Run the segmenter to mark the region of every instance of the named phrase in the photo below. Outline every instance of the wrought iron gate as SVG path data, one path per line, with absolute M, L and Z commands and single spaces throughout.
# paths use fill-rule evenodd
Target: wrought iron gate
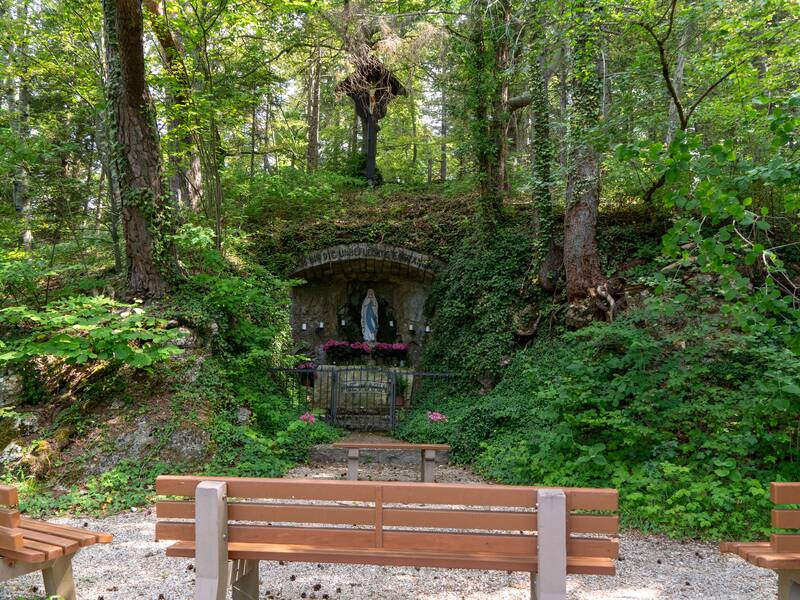
M 369 366 L 345 366 L 324 365 L 311 369 L 279 369 L 275 371 L 289 377 L 285 382 L 291 396 L 297 405 L 305 405 L 322 413 L 325 420 L 334 425 L 351 430 L 364 431 L 389 430 L 397 424 L 398 413 L 411 407 L 423 386 L 435 381 L 443 381 L 455 377 L 449 373 L 424 372 L 401 368 Z

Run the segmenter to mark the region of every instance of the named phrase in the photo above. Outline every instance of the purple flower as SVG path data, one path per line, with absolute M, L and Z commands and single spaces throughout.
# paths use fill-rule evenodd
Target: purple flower
M 310 424 L 314 424 L 316 419 L 314 415 L 309 412 L 305 413 L 299 417 L 299 420 L 303 421 Z

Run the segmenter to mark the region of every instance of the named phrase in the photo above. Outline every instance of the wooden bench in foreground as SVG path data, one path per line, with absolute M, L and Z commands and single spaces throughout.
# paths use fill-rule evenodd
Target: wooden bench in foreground
M 46 596 L 60 597 L 66 600 L 76 600 L 76 595 L 71 562 L 74 555 L 82 548 L 99 543 L 109 543 L 112 539 L 111 535 L 65 526 L 52 524 L 23 517 L 18 510 L 18 494 L 16 489 L 10 486 L 0 485 L 0 578 L 0 582 L 38 571 L 42 572 Z
M 779 580 L 778 591 L 778 600 L 800 600 L 800 534 L 771 534 L 770 542 L 723 542 L 720 546 L 721 552 L 736 554 L 756 566 L 771 569 L 777 572 Z M 771 483 L 771 500 L 776 505 L 800 505 L 800 483 Z M 800 510 L 789 507 L 774 508 L 771 513 L 771 523 L 773 528 L 781 530 L 800 530 Z
M 435 470 L 436 452 L 449 452 L 450 446 L 446 444 L 419 444 L 400 442 L 337 442 L 331 446 L 348 450 L 348 480 L 357 480 L 360 450 L 404 450 L 419 451 L 421 456 L 421 482 L 435 482 Z
M 541 600 L 565 600 L 567 574 L 614 575 L 618 544 L 617 491 L 612 489 L 567 488 L 553 489 L 517 486 L 391 482 L 163 476 L 156 478 L 156 493 L 185 499 L 157 502 L 156 540 L 176 541 L 165 550 L 169 557 L 195 557 L 196 585 L 194 600 L 224 600 L 230 584 L 234 600 L 258 598 L 258 563 L 262 560 L 517 571 L 530 572 L 532 597 Z

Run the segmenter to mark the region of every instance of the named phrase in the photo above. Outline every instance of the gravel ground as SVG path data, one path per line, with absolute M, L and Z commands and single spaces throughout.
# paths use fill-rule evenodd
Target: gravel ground
M 616 577 L 569 576 L 569 600 L 766 600 L 776 597 L 776 576 L 770 571 L 753 567 L 740 559 L 720 554 L 715 545 L 677 542 L 658 537 L 626 533 L 621 536 L 621 556 Z M 279 564 L 261 562 L 261 599 L 354 600 L 370 599 L 393 600 L 425 599 L 436 600 L 529 599 L 529 576 L 521 573 L 490 572 L 295 563 Z M 154 515 L 148 510 L 98 519 L 53 519 L 57 521 L 108 532 L 116 536 L 113 544 L 92 547 L 79 553 L 74 562 L 79 598 L 83 600 L 127 600 L 137 598 L 152 600 L 189 600 L 192 596 L 194 576 L 192 560 L 166 558 L 163 551 L 169 543 L 153 542 Z M 40 576 L 31 575 L 0 584 L 0 600 L 40 600 L 42 592 Z M 415 469 L 375 465 L 362 466 L 362 477 L 386 480 L 410 480 L 419 477 Z M 325 465 L 297 467 L 289 477 L 342 478 L 346 472 L 343 468 Z M 444 467 L 437 470 L 439 481 L 478 482 L 480 478 L 462 469 Z

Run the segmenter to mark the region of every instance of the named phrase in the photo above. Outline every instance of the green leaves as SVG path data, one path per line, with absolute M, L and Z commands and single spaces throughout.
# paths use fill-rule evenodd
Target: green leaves
M 0 332 L 5 332 L 7 349 L 0 347 L 0 363 L 18 362 L 41 356 L 59 357 L 70 363 L 79 364 L 96 361 L 114 361 L 137 368 L 146 367 L 183 352 L 171 342 L 181 335 L 176 331 L 166 328 L 166 321 L 149 315 L 140 306 L 123 304 L 103 296 L 93 297 L 78 296 L 48 304 L 42 311 L 19 305 L 0 310 Z

